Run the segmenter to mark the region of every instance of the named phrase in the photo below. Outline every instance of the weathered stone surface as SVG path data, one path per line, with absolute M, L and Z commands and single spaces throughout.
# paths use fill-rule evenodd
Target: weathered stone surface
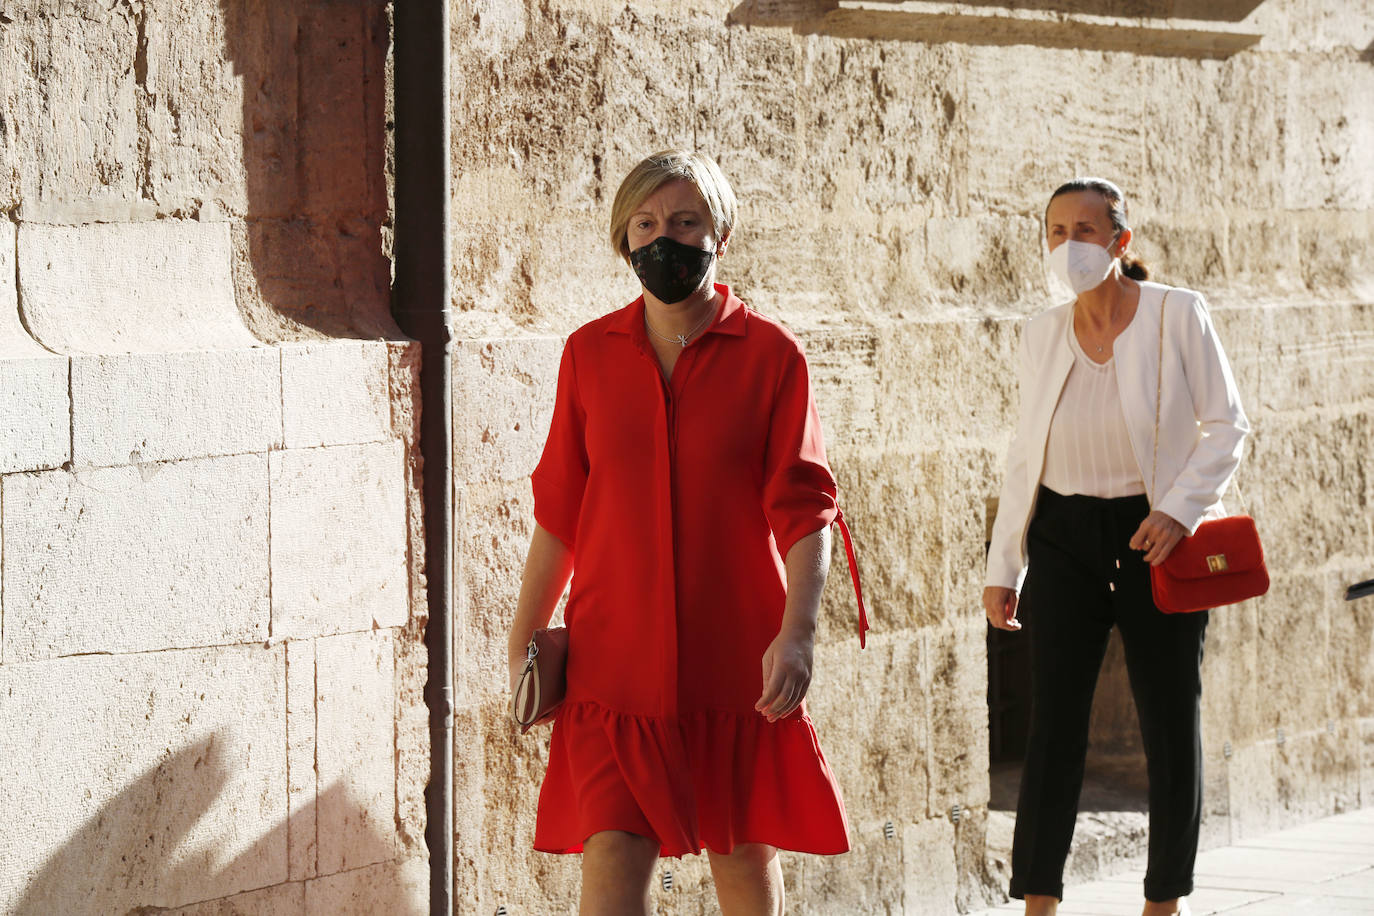
M 318 873 L 318 843 L 317 798 L 319 787 L 317 767 L 317 672 L 315 642 L 310 640 L 290 640 L 285 643 L 286 667 L 287 788 L 289 807 L 287 826 L 288 876 L 293 881 L 316 877 Z
M 0 221 L 0 357 L 37 356 L 49 354 L 29 336 L 22 324 L 18 312 L 18 298 L 15 280 L 15 249 L 16 225 L 9 221 Z
M 553 856 L 532 851 L 537 794 L 548 756 L 549 730 L 543 727 L 521 737 L 511 721 L 504 697 L 479 705 L 459 707 L 455 720 L 455 880 L 459 911 L 487 912 L 505 904 L 509 912 L 542 913 L 572 912 L 577 907 L 579 860 L 574 856 Z
M 1261 606 L 1258 615 L 1260 643 L 1257 654 L 1262 663 L 1252 675 L 1257 678 L 1261 723 L 1271 728 L 1284 728 L 1290 735 L 1323 726 L 1331 714 L 1332 670 L 1330 663 L 1332 635 L 1328 607 L 1323 595 L 1313 587 L 1322 581 L 1303 577 L 1285 576 L 1272 583 L 1270 593 L 1255 601 Z M 1232 608 L 1221 608 L 1216 614 L 1228 613 Z
M 989 785 L 985 767 L 988 754 L 986 686 L 987 669 L 985 621 L 970 614 L 967 620 L 948 629 L 932 630 L 924 634 L 929 652 L 928 673 L 930 748 L 930 793 L 927 817 L 947 816 L 954 806 L 979 808 L 987 806 Z
M 139 45 L 137 20 L 130 7 L 105 8 L 83 2 L 87 15 L 55 16 L 54 4 L 43 10 L 37 3 L 24 3 L 25 10 L 10 10 L 16 4 L 7 4 L 7 18 L 17 19 L 0 30 L 0 111 L 6 124 L 0 135 L 0 210 L 10 211 L 17 205 L 33 206 L 53 199 L 102 198 L 127 209 L 138 198 L 138 124 L 135 108 L 137 88 L 135 61 Z
M 917 916 L 934 916 L 956 912 L 955 898 L 958 892 L 958 877 L 955 861 L 955 829 L 947 819 L 937 818 L 906 825 L 903 834 L 903 848 L 904 884 L 902 898 L 902 913 Z
M 69 363 L 67 359 L 50 355 L 11 356 L 0 354 L 0 473 L 47 469 L 60 466 L 70 458 L 70 441 Z M 5 348 L 4 340 L 0 338 L 0 349 Z
M 1217 316 L 1220 334 L 1240 380 L 1245 408 L 1259 419 L 1268 411 L 1285 412 L 1335 408 L 1374 400 L 1374 304 L 1333 303 L 1307 306 L 1277 305 L 1264 308 L 1224 312 Z M 1243 383 L 1251 364 L 1256 368 L 1251 386 Z
M 458 490 L 455 511 L 457 550 L 462 557 L 483 556 L 483 563 L 459 562 L 454 628 L 455 667 L 468 673 L 456 684 L 456 703 L 460 706 L 505 699 L 508 690 L 506 644 L 525 560 L 533 529 L 533 503 L 528 481 L 517 485 L 472 485 Z
M 398 916 L 423 916 L 429 912 L 429 864 L 424 858 L 407 858 L 316 879 L 306 883 L 303 916 L 334 916 L 338 914 L 394 914 Z
M 58 913 L 97 916 L 141 907 L 176 907 L 286 880 L 287 850 L 282 814 L 286 811 L 284 658 L 281 648 L 237 647 L 104 657 L 87 657 L 0 667 L 0 752 L 8 762 L 0 776 L 0 800 L 12 821 L 0 835 L 0 909 L 21 916 Z
M 502 340 L 462 341 L 455 343 L 453 361 L 454 466 L 460 479 L 468 482 L 521 481 L 533 472 L 542 451 L 552 416 L 563 341 L 552 338 L 515 338 Z
M 1359 743 L 1360 788 L 1360 805 L 1366 807 L 1374 801 L 1374 718 L 1365 717 L 1358 720 L 1357 734 Z
M 377 441 L 389 438 L 391 427 L 387 345 L 382 342 L 356 341 L 333 341 L 319 344 L 284 344 L 281 349 L 281 382 L 286 448 L 302 448 Z
M 294 882 L 195 904 L 170 911 L 162 911 L 159 916 L 213 916 L 286 916 L 304 913 L 306 904 L 305 883 Z
M 807 704 L 823 750 L 839 784 L 852 825 L 864 830 L 891 821 L 899 825 L 924 818 L 931 787 L 930 760 L 931 753 L 928 642 L 906 631 L 894 634 L 869 633 L 867 649 L 860 653 L 851 634 L 818 646 Z M 856 708 L 904 710 L 910 714 L 892 717 L 855 717 Z M 901 676 L 874 678 L 874 672 L 892 672 Z
M 1262 532 L 1275 532 L 1266 541 L 1266 560 L 1272 569 L 1315 571 L 1333 562 L 1356 564 L 1374 555 L 1374 529 L 1369 511 L 1361 511 L 1362 500 L 1368 500 L 1367 483 L 1374 474 L 1374 412 L 1345 409 L 1267 415 L 1257 419 L 1246 482 L 1261 484 L 1246 495 Z M 1266 481 L 1284 481 L 1284 486 L 1264 486 Z M 1294 520 L 1285 527 L 1282 519 Z
M 92 652 L 128 652 L 262 640 L 267 635 L 268 601 L 267 463 L 262 456 L 242 456 L 77 472 L 53 471 L 4 477 L 0 484 L 3 503 L 5 663 Z
M 154 354 L 148 353 L 73 357 L 71 363 L 73 460 L 77 467 L 121 465 L 266 451 L 282 442 L 282 379 L 278 354 L 268 348 Z
M 403 625 L 409 612 L 404 482 L 400 442 L 381 443 L 276 452 L 271 455 L 272 631 L 274 638 L 302 638 L 317 635 Z
M 230 235 L 227 223 L 177 220 L 132 224 L 97 224 L 73 227 L 21 223 L 18 240 L 19 284 L 22 311 L 27 327 L 42 344 L 58 352 L 83 353 L 152 352 L 173 350 L 246 348 L 257 344 L 240 319 L 230 275 Z
M 1233 746 L 1233 756 L 1228 761 L 1228 787 L 1230 794 L 1229 804 L 1232 842 L 1277 829 L 1284 823 L 1280 810 L 1277 769 L 1277 757 L 1274 731 L 1268 737 Z
M 395 704 L 394 649 L 392 632 L 384 631 L 326 637 L 316 641 L 316 776 L 318 780 L 318 874 L 325 875 L 392 860 L 395 854 Z
M 56 467 L 70 458 L 69 368 L 67 360 L 53 355 L 30 337 L 20 321 L 15 274 L 15 224 L 0 220 L 0 473 Z

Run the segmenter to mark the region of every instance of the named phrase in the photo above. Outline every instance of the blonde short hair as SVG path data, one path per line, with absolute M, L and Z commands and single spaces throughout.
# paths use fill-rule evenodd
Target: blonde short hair
M 611 213 L 609 239 L 614 250 L 624 259 L 629 260 L 628 227 L 631 216 L 644 201 L 666 183 L 676 180 L 686 180 L 694 185 L 710 212 L 717 242 L 726 237 L 736 223 L 737 205 L 735 194 L 716 162 L 705 154 L 683 149 L 670 149 L 655 153 L 637 164 L 623 180 L 614 198 Z

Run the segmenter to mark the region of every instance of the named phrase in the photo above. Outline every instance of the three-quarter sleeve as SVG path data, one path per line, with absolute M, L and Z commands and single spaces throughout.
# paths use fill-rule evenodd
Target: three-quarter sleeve
M 819 415 L 812 395 L 807 364 L 799 345 L 792 341 L 774 393 L 765 456 L 763 490 L 763 506 L 780 555 L 785 560 L 789 550 L 799 539 L 831 525 L 836 515 L 837 487 L 827 462 Z
M 554 411 L 548 437 L 540 460 L 532 475 L 535 520 L 538 524 L 570 548 L 574 545 L 579 515 L 587 480 L 589 465 L 585 440 L 585 412 L 578 390 L 571 338 L 564 347 L 559 370 Z

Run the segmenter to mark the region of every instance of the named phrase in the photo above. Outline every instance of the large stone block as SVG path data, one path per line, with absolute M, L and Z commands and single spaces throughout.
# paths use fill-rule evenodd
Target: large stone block
M 943 916 L 957 911 L 955 900 L 958 892 L 959 878 L 955 860 L 955 829 L 947 819 L 937 818 L 908 824 L 904 827 L 902 856 L 904 868 L 904 888 L 902 898 L 902 913 L 906 916 Z
M 281 368 L 277 351 L 264 348 L 155 354 L 145 353 L 73 357 L 71 371 L 73 460 L 78 467 L 119 465 L 267 451 L 282 442 L 282 393 Z
M 903 890 L 905 847 L 902 824 L 894 824 L 894 836 L 888 839 L 882 822 L 851 823 L 850 851 L 838 858 L 782 853 L 782 860 L 788 912 L 806 916 L 829 916 L 839 908 L 852 913 L 898 913 Z M 708 879 L 697 898 L 702 916 L 711 916 L 719 912 L 712 883 Z
M 318 873 L 327 875 L 390 860 L 395 856 L 395 799 L 396 795 L 394 659 L 393 636 L 388 631 L 333 636 L 316 641 L 316 774 L 320 788 L 316 815 L 318 828 Z
M 7 762 L 0 774 L 0 799 L 11 825 L 0 834 L 0 910 L 19 916 L 101 916 L 158 907 L 173 908 L 287 880 L 285 718 L 282 650 L 254 646 L 64 659 L 33 664 L 0 666 L 0 753 Z
M 290 640 L 285 643 L 286 656 L 287 752 L 287 787 L 289 806 L 287 826 L 288 876 L 294 881 L 315 877 L 318 873 L 318 841 L 317 798 L 319 791 L 317 764 L 317 743 L 318 721 L 316 713 L 317 683 L 316 644 L 311 640 Z
M 1338 408 L 1318 411 L 1275 413 L 1257 416 L 1250 455 L 1243 467 L 1247 508 L 1256 519 L 1265 540 L 1266 559 L 1271 571 L 1318 571 L 1335 563 L 1368 565 L 1368 558 L 1374 555 L 1374 531 L 1369 513 L 1360 509 L 1368 504 L 1368 482 L 1374 475 L 1374 414 Z
M 149 222 L 87 225 L 74 227 L 22 223 L 18 237 L 19 288 L 24 318 L 31 333 L 44 345 L 59 352 L 84 353 L 152 352 L 174 350 L 247 348 L 257 344 L 240 317 L 230 274 L 230 231 L 227 223 L 184 220 L 160 220 Z
M 898 825 L 924 818 L 930 791 L 931 741 L 928 725 L 931 714 L 926 687 L 928 663 L 925 640 L 911 637 L 908 631 L 889 636 L 870 633 L 867 649 L 861 653 L 848 633 L 843 640 L 817 646 L 813 682 L 807 697 L 808 710 L 816 728 L 821 747 L 835 775 L 852 824 L 861 829 L 891 821 Z M 904 710 L 901 716 L 857 716 L 855 709 Z M 873 672 L 889 672 L 892 676 L 876 678 Z
M 161 911 L 158 916 L 298 916 L 306 911 L 306 885 L 302 882 L 293 882 L 199 903 L 170 911 Z
M 294 84 L 297 69 L 287 54 L 279 53 L 270 60 L 279 67 L 270 82 L 261 77 L 273 44 L 265 37 L 282 18 L 276 4 L 255 8 L 251 17 L 238 12 L 247 5 L 156 2 L 140 20 L 140 85 L 139 114 L 146 127 L 141 136 L 147 145 L 143 191 L 165 212 L 196 212 L 218 206 L 237 213 L 258 209 L 258 200 L 249 201 L 249 174 L 256 176 L 267 165 L 256 155 L 267 140 L 279 142 L 287 112 L 279 108 L 265 118 L 263 109 L 273 102 L 280 106 L 286 101 L 277 86 Z
M 455 883 L 458 889 L 457 909 L 464 912 L 492 912 L 501 904 L 513 913 L 555 913 L 576 911 L 579 861 L 573 856 L 553 856 L 532 851 L 537 798 L 548 756 L 549 730 L 543 727 L 521 737 L 511 722 L 507 703 L 501 698 L 465 708 L 460 706 L 455 719 Z
M 0 33 L 0 140 L 0 210 L 8 211 L 21 202 L 26 210 L 50 201 L 101 200 L 108 214 L 127 212 L 139 197 L 139 127 L 137 111 L 138 18 L 131 7 L 105 8 L 98 4 L 82 3 L 84 15 L 75 15 L 77 4 L 64 4 L 70 14 L 58 16 L 58 4 L 21 4 L 30 8 L 28 16 L 7 3 L 8 20 Z
M 453 348 L 454 467 L 463 480 L 471 482 L 523 481 L 534 469 L 543 450 L 553 412 L 563 342 L 555 338 L 540 338 L 458 341 Z
M 3 502 L 5 663 L 94 652 L 131 652 L 262 640 L 268 634 L 268 592 L 267 466 L 263 456 L 241 456 L 70 473 L 62 471 L 6 476 L 0 484 Z
M 1321 588 L 1328 580 L 1323 577 L 1281 576 L 1274 581 L 1268 594 L 1258 600 L 1258 671 L 1251 672 L 1258 686 L 1259 721 L 1273 727 L 1284 727 L 1290 734 L 1322 727 L 1333 714 L 1332 640 L 1349 634 L 1332 634 L 1329 604 Z M 1227 606 L 1213 613 L 1224 614 L 1235 609 Z
M 378 341 L 331 341 L 326 343 L 284 344 L 281 349 L 281 382 L 286 448 L 301 448 L 378 441 L 388 438 L 391 430 L 387 343 Z
M 1374 113 L 1367 101 L 1374 96 L 1374 74 L 1368 66 L 1353 66 L 1345 60 L 1313 56 L 1288 62 L 1287 72 L 1283 74 L 1287 104 L 1282 121 L 1285 132 L 1284 206 L 1294 210 L 1326 209 L 1367 212 L 1374 208 L 1374 175 L 1365 163 L 1374 138 Z
M 0 473 L 56 468 L 69 460 L 71 438 L 69 388 L 69 364 L 66 358 L 49 355 L 11 357 L 0 353 Z M 5 342 L 0 339 L 0 350 Z
M 0 368 L 0 441 L 0 473 L 57 467 L 70 458 L 69 367 L 66 358 L 54 356 L 31 338 L 20 321 L 15 274 L 15 223 L 0 220 Z
M 456 667 L 468 673 L 457 683 L 455 702 L 460 706 L 505 698 L 508 689 L 505 647 L 533 528 L 533 502 L 528 481 L 517 485 L 471 486 L 458 490 L 455 516 L 458 590 L 456 595 L 454 646 Z
M 305 884 L 305 905 L 301 916 L 338 916 L 342 914 L 387 914 L 391 916 L 424 916 L 431 911 L 429 904 L 429 864 L 424 858 L 407 858 L 316 879 Z
M 966 620 L 946 628 L 932 629 L 925 634 L 929 652 L 926 689 L 930 698 L 928 726 L 930 730 L 930 788 L 928 817 L 947 816 L 956 804 L 961 808 L 983 808 L 988 804 L 988 735 L 986 621 L 971 614 Z
M 1295 305 L 1280 305 L 1240 312 L 1244 323 L 1229 321 L 1237 313 L 1228 311 L 1218 322 L 1227 350 L 1234 362 L 1252 359 L 1262 367 L 1252 388 L 1242 387 L 1243 403 L 1257 424 L 1263 422 L 1265 411 L 1296 411 L 1357 405 L 1374 400 L 1374 304 L 1346 303 L 1321 303 L 1308 301 Z
M 1268 738 L 1233 747 L 1232 755 L 1228 762 L 1227 779 L 1232 842 L 1279 829 L 1283 824 L 1278 785 L 1278 765 L 1275 733 L 1271 731 Z
M 292 638 L 403 625 L 409 613 L 405 501 L 405 473 L 400 442 L 391 442 L 275 452 L 271 455 L 272 629 L 273 638 Z
M 1260 636 L 1260 616 L 1265 612 L 1261 602 L 1253 600 L 1209 612 L 1202 667 L 1202 731 L 1205 751 L 1210 755 L 1219 754 L 1227 743 L 1239 747 L 1264 736 L 1273 726 L 1271 707 L 1263 695 L 1264 688 L 1256 674 L 1270 664 L 1262 661 L 1268 648 Z

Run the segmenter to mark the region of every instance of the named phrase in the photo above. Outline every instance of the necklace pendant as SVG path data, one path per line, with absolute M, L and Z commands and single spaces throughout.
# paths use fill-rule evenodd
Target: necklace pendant
M 687 345 L 688 342 L 686 336 L 678 334 L 677 336 L 677 340 L 684 349 Z

